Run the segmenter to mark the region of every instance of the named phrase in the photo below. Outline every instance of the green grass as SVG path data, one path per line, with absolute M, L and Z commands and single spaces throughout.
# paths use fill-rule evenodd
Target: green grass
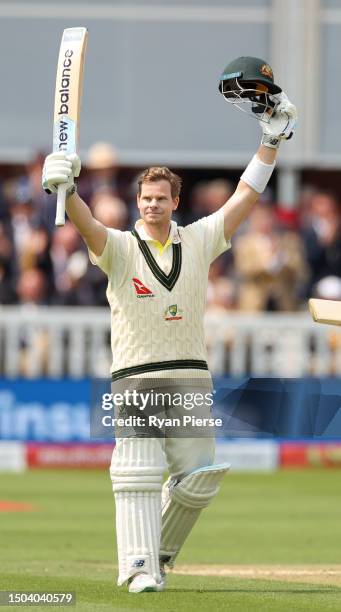
M 0 590 L 72 590 L 77 592 L 77 610 L 92 611 L 126 610 L 199 611 L 208 609 L 242 611 L 325 611 L 341 609 L 341 587 L 328 585 L 233 578 L 170 575 L 168 592 L 129 595 L 124 588 L 116 588 L 116 556 L 114 527 L 114 506 L 108 474 L 97 471 L 36 471 L 20 475 L 0 474 L 0 499 L 24 501 L 34 504 L 38 511 L 26 513 L 0 513 Z M 341 564 L 340 521 L 341 492 L 339 471 L 312 471 L 268 474 L 230 474 L 225 480 L 219 496 L 203 514 L 179 557 L 179 564 Z M 52 609 L 47 606 L 30 608 L 37 610 Z M 60 606 L 57 610 L 71 610 L 75 608 Z M 0 606 L 0 611 L 11 609 Z

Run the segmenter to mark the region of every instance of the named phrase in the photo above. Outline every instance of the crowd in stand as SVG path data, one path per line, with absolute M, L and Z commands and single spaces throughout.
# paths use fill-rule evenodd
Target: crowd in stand
M 272 201 L 270 191 L 263 196 L 248 219 L 232 239 L 232 249 L 216 260 L 211 267 L 208 290 L 208 308 L 223 311 L 234 309 L 245 311 L 293 311 L 305 308 L 307 298 L 312 295 L 330 299 L 341 299 L 341 223 L 340 204 L 332 193 L 319 191 L 311 187 L 303 187 L 296 207 L 290 209 L 281 207 Z M 29 304 L 78 306 L 106 306 L 106 279 L 101 271 L 90 263 L 85 246 L 70 222 L 59 228 L 54 228 L 55 198 L 44 193 L 41 187 L 41 172 L 43 156 L 37 155 L 25 169 L 24 174 L 3 181 L 1 188 L 0 213 L 0 305 Z M 116 154 L 113 148 L 103 143 L 98 143 L 91 148 L 78 184 L 79 193 L 89 205 L 95 217 L 107 226 L 124 230 L 132 227 L 137 217 L 135 201 L 135 181 L 121 188 Z M 235 187 L 223 178 L 198 183 L 193 187 L 188 202 L 182 201 L 175 218 L 179 225 L 187 223 L 213 212 L 223 205 Z

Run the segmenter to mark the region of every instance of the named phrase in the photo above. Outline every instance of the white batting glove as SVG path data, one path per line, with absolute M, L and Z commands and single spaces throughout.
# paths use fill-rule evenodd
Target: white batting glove
M 295 105 L 291 103 L 284 91 L 278 94 L 272 95 L 271 98 L 275 103 L 274 109 L 268 123 L 261 122 L 263 133 L 262 144 L 271 148 L 278 148 L 281 140 L 287 140 L 292 137 L 297 121 L 297 110 Z
M 42 187 L 49 194 L 58 192 L 58 184 L 67 183 L 67 190 L 66 194 L 68 195 L 75 190 L 74 178 L 79 176 L 81 168 L 81 161 L 77 154 L 68 155 L 62 152 L 54 153 L 47 156 L 44 163 L 42 175 Z

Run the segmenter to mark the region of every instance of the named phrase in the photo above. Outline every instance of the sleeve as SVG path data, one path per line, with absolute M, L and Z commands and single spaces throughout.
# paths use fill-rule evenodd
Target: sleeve
M 197 233 L 197 239 L 201 241 L 203 244 L 205 258 L 210 264 L 221 254 L 230 248 L 231 248 L 231 244 L 230 240 L 226 241 L 224 234 L 224 217 L 223 210 L 219 209 L 218 211 L 193 223 L 190 227 Z
M 103 251 L 100 256 L 96 256 L 92 251 L 88 250 L 90 261 L 97 266 L 108 276 L 109 280 L 115 284 L 119 284 L 124 275 L 125 270 L 128 257 L 128 247 L 126 233 L 115 229 L 107 228 L 107 240 Z

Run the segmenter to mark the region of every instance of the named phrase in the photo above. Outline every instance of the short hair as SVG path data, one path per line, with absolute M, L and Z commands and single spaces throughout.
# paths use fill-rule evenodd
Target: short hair
M 181 177 L 172 172 L 166 167 L 149 167 L 140 174 L 138 178 L 138 195 L 141 196 L 142 184 L 145 183 L 149 183 L 156 182 L 161 180 L 165 180 L 169 182 L 171 190 L 171 195 L 173 199 L 179 197 L 181 189 L 182 181 Z

